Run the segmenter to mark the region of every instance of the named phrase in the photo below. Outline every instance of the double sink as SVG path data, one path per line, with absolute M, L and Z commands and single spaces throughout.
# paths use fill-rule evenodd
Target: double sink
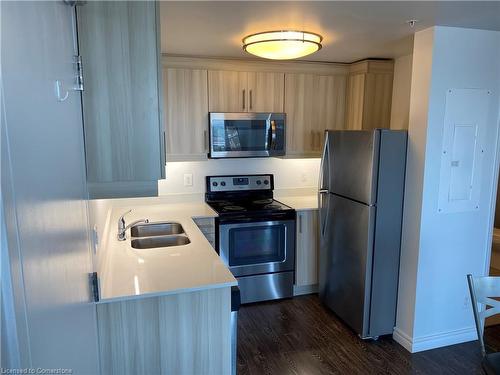
M 190 244 L 190 241 L 180 223 L 172 222 L 155 222 L 153 223 L 143 223 L 134 225 L 130 228 L 131 232 L 131 247 L 137 249 L 144 249 L 168 247 Z

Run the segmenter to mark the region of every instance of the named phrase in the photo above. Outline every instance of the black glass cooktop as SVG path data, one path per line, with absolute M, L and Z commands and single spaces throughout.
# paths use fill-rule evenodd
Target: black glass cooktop
M 206 202 L 219 214 L 242 213 L 246 213 L 271 212 L 279 211 L 294 210 L 292 208 L 276 200 L 269 198 L 270 199 L 252 200 L 233 200 L 216 201 Z

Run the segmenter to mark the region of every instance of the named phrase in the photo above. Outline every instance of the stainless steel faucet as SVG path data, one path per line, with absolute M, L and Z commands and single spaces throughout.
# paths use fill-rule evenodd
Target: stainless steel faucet
M 118 221 L 118 231 L 117 238 L 120 242 L 126 240 L 126 230 L 135 225 L 139 223 L 149 223 L 149 219 L 140 219 L 133 222 L 126 226 L 125 223 L 124 216 L 132 211 L 133 210 L 128 210 L 128 211 L 121 215 Z

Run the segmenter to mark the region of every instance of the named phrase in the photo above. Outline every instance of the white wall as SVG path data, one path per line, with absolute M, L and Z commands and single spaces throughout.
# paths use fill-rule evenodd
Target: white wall
M 419 351 L 476 339 L 466 279 L 466 274 L 471 273 L 477 276 L 486 274 L 491 242 L 497 170 L 497 144 L 499 121 L 500 61 L 500 32 L 442 27 L 435 27 L 416 33 L 414 46 L 409 129 L 409 143 L 403 229 L 397 323 L 394 335 L 395 339 L 411 351 Z M 450 89 L 482 88 L 492 90 L 492 104 L 487 115 L 485 150 L 481 176 L 478 182 L 481 188 L 479 210 L 457 213 L 440 213 L 437 206 L 440 180 L 440 162 L 442 151 L 446 91 Z
M 171 162 L 166 164 L 166 179 L 158 180 L 158 192 L 162 202 L 174 203 L 197 200 L 201 202 L 204 201 L 205 188 L 205 176 L 211 175 L 234 174 L 256 174 L 273 173 L 275 180 L 275 189 L 283 195 L 299 195 L 316 193 L 319 174 L 320 158 L 294 159 L 266 158 L 250 159 L 241 159 L 215 159 L 203 161 L 183 162 Z M 97 255 L 94 259 L 94 269 L 100 269 L 101 260 L 99 246 L 103 237 L 110 208 L 150 202 L 152 198 L 134 198 L 132 199 L 101 199 L 89 201 L 89 220 L 91 229 L 95 227 L 98 239 Z M 193 186 L 184 186 L 184 174 L 192 174 Z M 114 229 L 115 223 L 110 223 Z
M 192 162 L 171 162 L 166 164 L 166 180 L 159 180 L 159 195 L 174 194 L 205 193 L 205 176 L 213 175 L 232 174 L 259 174 L 270 173 L 274 174 L 275 189 L 309 188 L 313 188 L 317 187 L 319 172 L 320 158 L 302 159 L 259 158 L 261 159 L 234 159 L 212 160 Z M 193 174 L 193 186 L 184 186 L 184 174 Z
M 395 59 L 394 64 L 394 72 L 393 85 L 392 98 L 391 115 L 390 128 L 395 130 L 404 129 L 408 129 L 409 118 L 410 96 L 412 69 L 412 62 L 413 56 L 410 54 Z

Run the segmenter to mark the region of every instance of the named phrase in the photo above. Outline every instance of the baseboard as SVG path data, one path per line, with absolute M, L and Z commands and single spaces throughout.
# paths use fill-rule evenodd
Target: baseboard
M 432 335 L 428 335 L 415 338 L 412 338 L 404 332 L 397 328 L 394 329 L 393 336 L 394 340 L 400 344 L 406 349 L 412 353 L 414 353 L 437 348 L 477 340 L 477 336 L 475 327 L 470 327 L 462 329 Z
M 411 337 L 407 335 L 407 334 L 396 327 L 393 332 L 393 339 L 406 349 L 407 351 L 412 352 L 412 341 Z
M 294 284 L 293 291 L 294 296 L 305 295 L 309 294 L 313 294 L 318 293 L 318 286 L 317 284 L 315 285 L 303 285 L 299 286 L 295 285 Z

